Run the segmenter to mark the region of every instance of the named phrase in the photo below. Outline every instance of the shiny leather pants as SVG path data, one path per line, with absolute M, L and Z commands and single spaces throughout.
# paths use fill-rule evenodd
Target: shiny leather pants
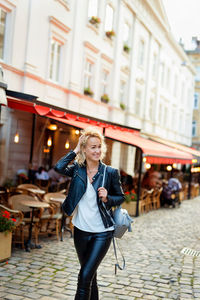
M 76 290 L 75 300 L 99 300 L 97 282 L 97 269 L 108 250 L 112 239 L 113 231 L 110 231 L 98 233 L 91 233 L 82 231 L 75 227 L 74 230 L 74 242 L 77 253 L 81 267 L 78 277 L 77 292 Z

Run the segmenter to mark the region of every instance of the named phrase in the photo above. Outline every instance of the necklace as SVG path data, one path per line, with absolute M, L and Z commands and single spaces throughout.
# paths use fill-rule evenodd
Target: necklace
M 90 174 L 97 171 L 97 168 L 89 170 L 87 167 L 87 172 Z

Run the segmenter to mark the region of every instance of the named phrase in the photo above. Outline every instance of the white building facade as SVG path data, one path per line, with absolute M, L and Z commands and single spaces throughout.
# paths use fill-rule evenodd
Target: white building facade
M 151 134 L 187 145 L 191 145 L 191 137 L 194 79 L 194 70 L 183 49 L 176 43 L 171 34 L 161 0 L 25 0 L 0 0 L 1 27 L 0 36 L 0 61 L 9 90 L 13 90 L 38 96 L 41 101 L 73 112 L 140 129 L 144 133 Z M 2 106 L 1 119 L 1 135 L 3 140 L 2 145 L 1 162 L 5 163 L 4 154 L 7 154 L 9 146 L 4 137 L 8 137 L 12 127 L 12 110 Z M 112 161 L 116 168 L 120 166 L 121 145 L 116 142 Z M 131 146 L 126 158 L 134 154 Z M 127 164 L 127 171 L 131 171 L 133 164 Z

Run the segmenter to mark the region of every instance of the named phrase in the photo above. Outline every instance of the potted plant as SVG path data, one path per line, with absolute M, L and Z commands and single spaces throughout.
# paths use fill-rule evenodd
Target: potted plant
M 123 208 L 127 210 L 130 215 L 135 215 L 136 213 L 137 197 L 137 195 L 134 189 L 133 189 L 130 191 L 125 192 L 125 201 L 122 205 Z
M 123 48 L 124 52 L 129 53 L 130 51 L 130 47 L 126 44 L 124 44 Z
M 109 97 L 106 93 L 102 95 L 101 98 L 101 102 L 106 103 L 108 103 L 110 101 Z
M 13 229 L 14 231 L 16 219 L 10 217 L 10 212 L 9 212 L 6 210 L 0 210 L 0 261 L 2 261 L 8 259 L 11 255 L 12 234 Z
M 94 93 L 93 92 L 90 88 L 91 87 L 86 87 L 88 88 L 84 88 L 84 94 L 89 96 L 92 97 Z
M 100 18 L 93 16 L 89 19 L 89 22 L 94 25 L 96 25 L 100 24 L 101 21 Z
M 123 110 L 125 110 L 126 107 L 124 103 L 122 101 L 120 104 L 120 108 Z
M 106 36 L 111 39 L 114 35 L 115 37 L 115 32 L 112 30 L 108 31 L 106 31 Z

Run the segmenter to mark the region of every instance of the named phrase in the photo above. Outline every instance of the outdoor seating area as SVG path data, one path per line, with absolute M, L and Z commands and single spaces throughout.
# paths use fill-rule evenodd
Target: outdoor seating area
M 151 171 L 147 178 L 144 173 L 143 176 L 141 185 L 140 190 L 140 195 L 138 203 L 138 214 L 140 215 L 148 212 L 154 210 L 158 209 L 161 207 L 174 207 L 181 204 L 182 201 L 188 199 L 192 199 L 200 195 L 199 183 L 195 182 L 191 182 L 189 185 L 189 182 L 181 181 L 180 187 L 177 191 L 173 190 L 170 195 L 168 201 L 165 197 L 165 187 L 167 187 L 170 181 L 170 176 L 168 179 L 162 178 L 162 175 L 157 172 Z M 123 208 L 127 209 L 130 215 L 136 216 L 137 202 L 138 193 L 137 178 L 126 174 L 122 172 L 122 182 L 123 188 L 125 192 L 125 202 L 122 204 Z
M 66 197 L 67 193 L 67 189 L 63 189 L 57 192 L 49 193 L 48 190 L 42 189 L 40 185 L 35 184 L 25 183 L 17 186 L 5 189 L 1 188 L 0 199 L 0 210 L 5 213 L 9 213 L 11 220 L 16 220 L 12 232 L 12 246 L 17 246 L 30 252 L 32 248 L 40 248 L 40 237 L 44 235 L 48 237 L 49 236 L 55 235 L 58 241 L 63 240 L 63 234 L 65 230 L 69 232 L 71 237 L 73 234 L 73 226 L 71 222 L 72 218 L 65 216 L 61 208 L 62 203 Z

